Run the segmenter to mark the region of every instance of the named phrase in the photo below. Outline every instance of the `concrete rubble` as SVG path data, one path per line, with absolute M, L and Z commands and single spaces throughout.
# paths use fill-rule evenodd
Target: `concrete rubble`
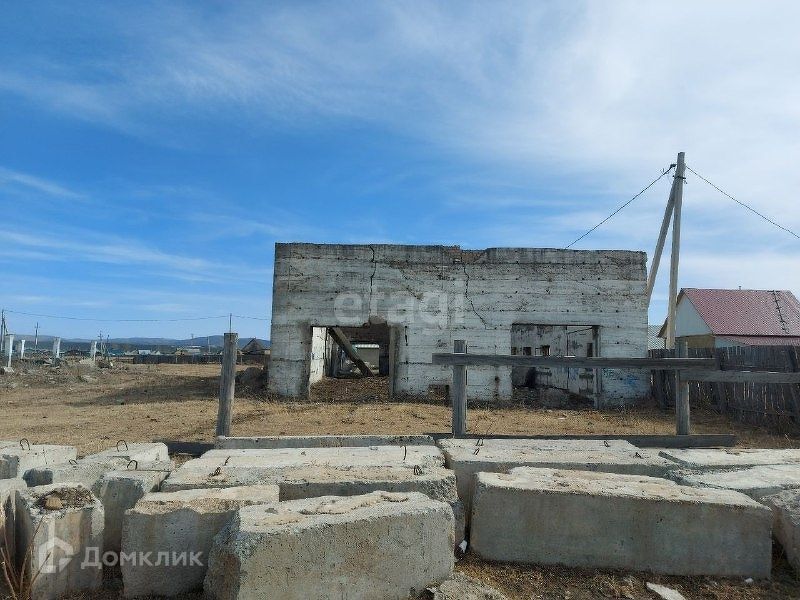
M 147 494 L 126 512 L 123 525 L 120 561 L 126 597 L 154 595 L 170 596 L 199 589 L 202 585 L 213 538 L 231 518 L 238 509 L 244 506 L 278 501 L 279 487 L 272 485 L 220 489 L 200 489 L 166 493 L 162 492 Z M 144 560 L 148 552 L 150 565 Z
M 479 472 L 507 472 L 510 468 L 527 466 L 545 468 L 568 469 L 661 477 L 666 476 L 675 465 L 652 450 L 640 449 L 624 440 L 555 440 L 510 438 L 506 439 L 443 439 L 439 443 L 445 455 L 447 467 L 455 471 L 459 496 L 466 507 L 468 519 L 475 475 Z
M 800 572 L 800 490 L 788 490 L 761 498 L 761 502 L 773 510 L 773 535 L 782 547 L 790 564 L 796 572 Z
M 429 598 L 432 600 L 508 600 L 506 596 L 499 591 L 476 579 L 459 572 L 455 572 L 452 577 L 439 585 L 426 589 L 426 594 L 421 596 L 423 598 Z
M 35 488 L 21 489 L 16 492 L 16 526 L 17 560 L 20 565 L 25 561 L 27 574 L 39 573 L 33 584 L 31 597 L 37 600 L 51 600 L 65 595 L 94 590 L 102 587 L 102 564 L 101 559 L 103 544 L 104 512 L 101 503 L 87 488 L 78 484 L 55 484 Z
M 742 469 L 719 471 L 677 471 L 672 474 L 672 478 L 682 485 L 732 490 L 743 493 L 756 500 L 760 500 L 764 496 L 775 494 L 786 489 L 800 488 L 800 465 L 788 464 L 790 465 L 763 465 Z
M 573 567 L 642 570 L 675 575 L 705 575 L 764 578 L 770 576 L 772 516 L 768 508 L 737 492 L 679 486 L 673 482 L 650 477 L 536 468 L 516 468 L 507 473 L 480 473 L 476 478 L 471 523 L 470 547 L 479 556 L 487 560 L 562 565 Z
M 40 444 L 29 444 L 16 442 L 7 446 L 0 448 L 0 479 L 23 477 L 29 470 L 39 467 L 67 462 L 76 458 L 77 452 L 75 448 L 71 446 Z
M 367 495 L 346 497 L 326 497 L 243 507 L 215 540 L 204 587 L 207 597 L 217 599 L 340 599 L 346 597 L 372 599 L 405 599 L 449 578 L 453 568 L 453 516 L 450 506 L 417 493 L 375 492 Z

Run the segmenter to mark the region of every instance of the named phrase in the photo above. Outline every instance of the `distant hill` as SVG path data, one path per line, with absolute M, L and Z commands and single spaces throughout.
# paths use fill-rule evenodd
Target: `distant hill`
M 154 338 L 142 337 L 120 338 L 112 338 L 108 340 L 110 347 L 124 350 L 143 349 L 154 350 L 158 349 L 165 350 L 188 346 L 210 347 L 219 349 L 223 346 L 223 335 L 213 335 L 206 337 L 196 337 L 192 339 Z M 88 350 L 92 340 L 84 339 L 65 339 L 61 343 L 62 351 L 73 349 Z M 38 335 L 39 349 L 49 349 L 52 345 L 54 336 L 44 335 Z M 28 348 L 32 348 L 35 339 L 35 335 L 20 334 L 15 336 L 15 340 L 25 339 Z M 239 348 L 244 347 L 253 337 L 240 337 L 238 341 Z M 258 338 L 265 347 L 270 348 L 270 341 Z

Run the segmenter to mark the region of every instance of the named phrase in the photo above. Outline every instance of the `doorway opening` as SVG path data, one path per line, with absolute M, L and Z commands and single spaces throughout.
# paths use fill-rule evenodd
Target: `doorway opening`
M 515 397 L 523 401 L 529 401 L 545 405 L 562 407 L 573 403 L 583 405 L 594 403 L 600 382 L 595 369 L 577 368 L 545 367 L 514 367 L 511 374 Z M 599 333 L 599 327 L 594 325 L 553 325 L 518 323 L 512 325 L 511 336 L 511 354 L 526 356 L 569 356 L 590 357 L 597 356 Z
M 311 331 L 311 341 L 309 379 L 310 396 L 320 396 L 319 399 L 335 400 L 337 396 L 352 398 L 381 400 L 390 398 L 393 392 L 391 382 L 394 358 L 392 328 L 384 322 L 370 322 L 362 326 L 355 327 L 325 326 L 312 326 Z

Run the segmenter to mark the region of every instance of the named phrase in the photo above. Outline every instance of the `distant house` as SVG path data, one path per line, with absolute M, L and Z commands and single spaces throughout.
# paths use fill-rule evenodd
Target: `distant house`
M 202 354 L 202 348 L 199 346 L 187 346 L 181 347 L 176 349 L 175 354 L 178 355 L 183 355 L 196 356 Z
M 719 347 L 770 345 L 800 345 L 800 301 L 788 290 L 746 290 L 683 288 L 678 297 L 676 315 L 676 340 L 686 340 L 689 347 Z M 658 336 L 666 339 L 666 321 Z
M 268 350 L 264 344 L 260 340 L 256 338 L 252 338 L 246 345 L 242 347 L 241 352 L 248 355 L 263 355 L 268 353 Z

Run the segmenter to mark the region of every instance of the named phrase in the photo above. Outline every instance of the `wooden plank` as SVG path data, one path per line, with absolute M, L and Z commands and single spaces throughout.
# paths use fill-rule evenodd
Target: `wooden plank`
M 479 354 L 468 354 L 458 355 L 447 353 L 433 353 L 432 358 L 432 364 L 451 366 L 455 365 L 474 366 L 540 366 L 590 368 L 638 368 L 656 370 L 701 369 L 713 369 L 717 363 L 712 358 L 653 358 L 621 357 L 617 358 L 607 357 L 534 356 Z
M 681 435 L 688 435 L 690 432 L 690 410 L 689 395 L 688 374 L 684 371 L 679 370 L 675 372 L 676 376 L 675 405 L 676 403 L 676 434 Z M 676 342 L 678 357 L 686 357 L 688 352 L 687 343 L 683 339 Z
M 461 437 L 465 435 L 467 431 L 467 374 L 466 367 L 462 365 L 453 365 L 453 379 L 451 387 L 452 434 L 457 437 Z M 467 346 L 465 340 L 454 340 L 454 353 L 467 354 Z
M 360 357 L 340 327 L 329 327 L 329 331 L 334 340 L 344 351 L 348 357 L 359 369 L 365 376 L 374 376 L 374 372 L 370 368 Z
M 545 440 L 623 440 L 642 448 L 650 447 L 657 448 L 697 448 L 732 447 L 736 445 L 737 440 L 734 434 L 692 434 L 688 435 L 650 434 L 588 434 L 566 435 L 553 434 L 531 435 L 501 434 L 484 435 L 476 434 L 465 434 L 464 439 L 502 440 L 507 439 Z M 451 432 L 435 432 L 426 434 L 436 439 L 444 439 L 452 437 Z
M 788 394 L 787 398 L 791 407 L 795 423 L 800 423 L 800 394 L 796 385 L 790 385 L 787 390 Z M 791 347 L 786 349 L 789 364 L 793 372 L 796 373 L 800 370 L 800 360 L 798 360 L 798 355 L 797 348 Z
M 739 383 L 762 384 L 786 384 L 791 383 L 796 384 L 800 383 L 800 373 L 775 372 L 763 371 L 731 371 L 699 370 L 682 370 L 682 376 L 685 381 L 710 382 Z M 761 390 L 758 390 L 756 397 L 761 397 Z

